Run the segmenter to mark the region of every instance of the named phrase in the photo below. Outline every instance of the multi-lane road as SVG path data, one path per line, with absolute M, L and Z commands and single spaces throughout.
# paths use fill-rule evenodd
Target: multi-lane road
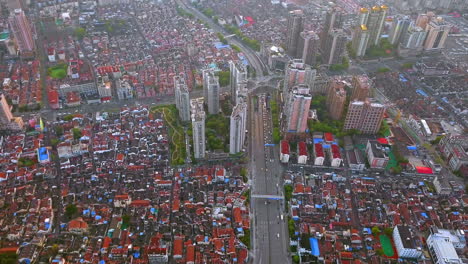
M 250 137 L 250 163 L 251 185 L 251 207 L 253 211 L 253 230 L 252 234 L 253 248 L 253 263 L 266 264 L 283 264 L 290 263 L 290 258 L 287 251 L 289 238 L 286 230 L 286 223 L 287 217 L 284 211 L 284 202 L 281 200 L 273 200 L 261 198 L 255 198 L 254 195 L 264 195 L 283 196 L 283 186 L 281 178 L 282 172 L 282 168 L 279 163 L 277 147 L 264 145 L 272 143 L 272 129 L 271 114 L 266 105 L 267 96 L 263 94 L 256 99 L 252 96 L 249 101 L 250 125 L 251 136 Z
M 268 67 L 265 64 L 259 57 L 254 50 L 247 46 L 236 38 L 226 38 L 229 44 L 238 46 L 256 72 L 256 76 L 262 77 L 264 73 L 268 73 L 269 71 Z M 189 4 L 187 4 L 185 0 L 177 0 L 177 2 L 181 8 L 188 12 L 192 14 L 209 25 L 215 32 L 220 33 L 226 36 L 231 34 L 223 28 L 198 10 Z

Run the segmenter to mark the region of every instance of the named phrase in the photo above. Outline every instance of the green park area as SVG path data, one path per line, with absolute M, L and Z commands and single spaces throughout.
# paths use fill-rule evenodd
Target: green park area
M 396 254 L 395 253 L 392 246 L 391 239 L 385 234 L 381 234 L 379 237 L 383 249 L 383 253 L 388 257 L 392 257 Z
M 152 112 L 162 114 L 166 124 L 169 129 L 170 146 L 171 156 L 171 165 L 183 165 L 186 157 L 186 151 L 184 131 L 179 121 L 178 116 L 178 111 L 174 105 L 160 105 L 152 108 Z
M 47 69 L 48 76 L 49 76 L 55 79 L 62 79 L 66 77 L 67 75 L 67 68 L 68 68 L 67 64 L 63 63 L 60 63 Z
M 382 57 L 388 57 L 395 56 L 396 54 L 396 50 L 395 46 L 390 43 L 387 39 L 382 39 L 380 43 L 378 45 L 372 46 L 367 50 L 365 57 L 371 59 Z
M 215 115 L 208 115 L 206 122 L 206 131 L 207 145 L 207 149 L 212 151 L 217 150 L 221 150 L 225 152 L 229 152 L 229 118 L 226 117 L 220 114 Z

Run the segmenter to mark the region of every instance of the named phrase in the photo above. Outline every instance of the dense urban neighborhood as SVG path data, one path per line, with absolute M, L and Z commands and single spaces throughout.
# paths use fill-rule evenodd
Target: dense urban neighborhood
M 418 1 L 296 0 L 0 0 L 0 263 L 90 263 L 94 264 L 229 263 L 281 264 L 300 263 L 352 264 L 369 263 L 468 264 L 468 0 Z

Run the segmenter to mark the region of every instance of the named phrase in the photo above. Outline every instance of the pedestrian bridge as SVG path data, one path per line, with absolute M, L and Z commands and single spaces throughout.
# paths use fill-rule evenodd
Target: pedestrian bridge
M 283 200 L 284 198 L 283 196 L 275 195 L 265 195 L 255 194 L 250 197 L 255 198 L 264 199 L 279 200 Z

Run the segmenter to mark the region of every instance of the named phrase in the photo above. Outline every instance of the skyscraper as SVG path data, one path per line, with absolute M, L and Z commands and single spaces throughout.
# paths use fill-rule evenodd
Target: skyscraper
M 427 50 L 439 49 L 444 48 L 446 40 L 451 29 L 450 25 L 444 21 L 442 17 L 433 18 L 427 25 L 426 28 L 427 36 L 424 45 L 424 49 Z
M 241 62 L 239 62 L 229 61 L 230 71 L 230 83 L 231 97 L 231 101 L 234 106 L 237 104 L 237 100 L 239 88 L 239 84 L 247 81 L 247 67 Z
M 352 46 L 352 48 L 355 52 L 357 57 L 361 57 L 365 55 L 369 39 L 369 32 L 366 25 L 364 24 L 363 24 L 357 27 L 356 27 L 353 33 Z
M 427 12 L 426 14 L 422 14 L 418 15 L 418 16 L 415 23 L 416 23 L 416 26 L 420 27 L 424 29 L 425 29 L 428 24 L 432 19 L 436 15 L 432 12 Z
M 247 103 L 238 103 L 233 109 L 230 119 L 230 154 L 234 154 L 242 151 L 244 145 L 245 139 L 245 134 L 247 119 Z
M 310 66 L 306 64 L 300 59 L 296 59 L 290 61 L 286 67 L 285 72 L 285 77 L 283 89 L 283 98 L 284 96 L 287 103 L 286 97 L 289 95 L 289 91 L 293 86 L 301 84 L 306 84 L 310 88 L 314 86 L 314 82 L 316 74 L 316 70 L 311 68 Z
M 408 29 L 411 23 L 410 17 L 406 16 L 397 16 L 399 17 L 395 17 L 393 21 L 392 26 L 389 37 L 389 41 L 392 45 L 397 44 L 399 44 L 404 34 Z
M 352 80 L 352 84 L 353 92 L 352 91 L 351 101 L 355 101 L 355 100 L 359 101 L 363 101 L 367 98 L 371 96 L 371 92 L 370 90 L 372 85 L 372 81 L 365 75 L 356 75 L 358 76 L 353 76 Z
M 343 27 L 342 26 L 342 12 L 341 8 L 334 6 L 329 11 L 328 10 L 325 18 L 325 22 L 323 26 L 322 30 L 320 34 L 320 49 L 321 51 L 326 49 L 328 34 L 334 29 Z
M 288 28 L 286 48 L 289 56 L 293 57 L 296 55 L 299 36 L 303 29 L 303 19 L 304 15 L 302 10 L 294 10 L 289 12 L 287 24 L 288 24 L 287 28 Z
M 319 46 L 320 41 L 318 35 L 313 31 L 306 31 L 300 33 L 296 57 L 301 59 L 307 64 L 312 66 L 316 64 L 316 58 Z
M 176 106 L 179 112 L 179 116 L 182 121 L 189 121 L 190 119 L 190 105 L 189 92 L 188 87 L 185 81 L 183 74 L 179 75 L 181 76 L 174 76 L 175 96 L 175 98 Z
M 388 7 L 384 5 L 380 6 L 376 6 L 372 7 L 371 11 L 367 20 L 367 28 L 369 31 L 369 36 L 368 47 L 372 46 L 373 45 L 378 45 L 380 41 L 381 35 L 383 29 Z
M 360 8 L 358 19 L 358 21 L 357 25 L 366 25 L 367 27 L 367 24 L 369 16 L 369 9 L 362 7 L 364 8 Z
M 342 117 L 346 99 L 346 92 L 344 88 L 344 83 L 340 81 L 336 80 L 331 80 L 329 84 L 327 100 L 327 106 L 330 117 L 335 120 L 339 120 Z
M 0 130 L 11 130 L 15 131 L 22 130 L 23 128 L 23 121 L 21 117 L 14 117 L 12 113 L 11 112 L 11 108 L 8 104 L 8 103 L 4 94 L 0 94 Z
M 366 134 L 374 134 L 378 132 L 380 128 L 384 116 L 385 110 L 385 106 L 381 104 L 371 102 L 368 100 L 364 101 L 354 101 L 350 103 L 346 117 L 344 127 L 345 130 L 356 129 Z
M 338 64 L 342 63 L 343 54 L 344 52 L 347 39 L 346 35 L 342 29 L 334 29 L 328 34 L 326 42 L 325 47 L 322 51 L 322 62 L 329 65 L 334 64 Z
M 427 32 L 423 29 L 413 24 L 407 30 L 403 35 L 401 41 L 401 47 L 405 49 L 415 49 L 422 48 L 427 35 Z
M 212 70 L 205 70 L 203 71 L 203 75 L 204 93 L 206 102 L 208 106 L 208 110 L 209 114 L 218 114 L 219 112 L 219 79 Z
M 35 47 L 31 27 L 29 22 L 24 12 L 20 9 L 15 9 L 13 14 L 10 15 L 9 20 L 10 27 L 16 40 L 18 47 L 19 51 L 23 53 L 29 53 L 35 51 Z
M 310 90 L 308 86 L 303 84 L 301 84 L 294 87 L 291 91 L 289 97 L 289 102 L 290 103 L 286 104 L 287 109 L 286 113 L 287 119 L 287 132 L 303 133 L 306 132 L 307 126 L 307 120 L 309 112 L 312 97 L 310 94 Z
M 192 115 L 191 113 L 192 127 L 193 139 L 194 157 L 197 159 L 205 157 L 206 148 L 205 141 L 205 114 L 203 104 L 203 98 L 197 98 L 190 101 L 191 105 L 191 109 Z

